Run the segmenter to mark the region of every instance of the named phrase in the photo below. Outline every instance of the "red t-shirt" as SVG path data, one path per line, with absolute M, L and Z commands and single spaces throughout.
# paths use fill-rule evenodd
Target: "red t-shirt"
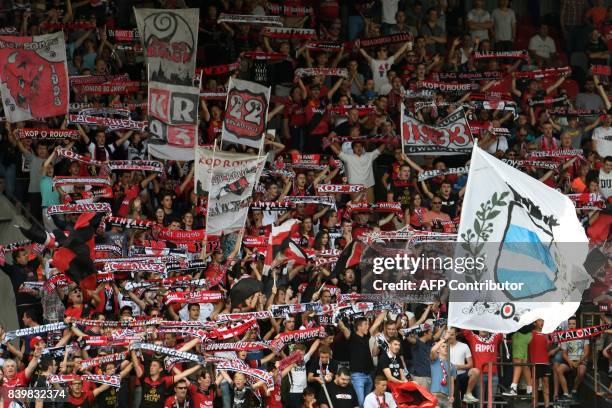
M 128 215 L 129 205 L 130 201 L 137 197 L 140 192 L 140 186 L 137 184 L 133 184 L 135 185 L 124 187 L 120 187 L 121 190 L 123 190 L 124 196 L 118 211 L 118 216 L 122 217 L 126 217 Z
M 299 127 L 303 127 L 306 125 L 306 121 L 303 106 L 297 103 L 293 103 L 285 109 L 284 116 L 289 122 L 289 126 Z
M 531 341 L 528 346 L 529 356 L 529 361 L 532 363 L 549 364 L 548 347 L 549 343 L 547 335 L 536 331 L 532 331 L 532 337 Z
M 213 404 L 215 396 L 215 392 L 213 391 L 206 393 L 201 392 L 197 386 L 192 383 L 189 387 L 189 392 L 192 397 L 194 408 L 209 408 L 213 407 Z
M 206 141 L 208 144 L 212 144 L 215 138 L 221 133 L 223 121 L 221 120 L 211 120 L 211 121 L 208 126 L 206 134 Z
M 282 408 L 283 406 L 281 400 L 281 388 L 280 384 L 276 383 L 273 390 L 270 393 L 266 398 L 266 406 L 270 408 Z
M 90 390 L 82 392 L 80 397 L 76 397 L 72 395 L 69 395 L 67 405 L 72 408 L 88 408 L 92 406 L 94 402 L 94 395 Z
M 499 342 L 502 340 L 503 335 L 499 333 L 489 336 L 486 340 L 468 330 L 462 330 L 464 336 L 469 345 L 472 352 L 474 363 L 474 368 L 477 368 L 484 372 L 488 372 L 486 364 L 490 362 L 496 363 L 497 359 Z M 496 365 L 493 365 L 493 374 L 497 374 L 497 369 Z
M 309 134 L 316 135 L 321 135 L 329 133 L 329 126 L 327 114 L 326 109 L 326 101 L 321 100 L 317 101 L 310 100 L 307 105 L 305 109 L 305 117 L 306 123 L 311 123 L 316 115 L 321 116 L 320 120 L 314 129 Z M 320 91 L 323 93 L 323 90 Z
M 3 379 L 2 390 L 3 395 L 7 395 L 8 390 L 13 388 L 20 387 L 24 387 L 28 385 L 30 379 L 26 375 L 25 370 L 22 370 L 15 375 L 12 379 L 5 378 Z M 6 396 L 3 404 L 5 408 L 8 408 L 11 402 Z

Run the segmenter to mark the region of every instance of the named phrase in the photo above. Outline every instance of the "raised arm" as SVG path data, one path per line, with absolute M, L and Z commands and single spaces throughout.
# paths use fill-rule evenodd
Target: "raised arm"
M 368 63 L 371 63 L 373 59 L 372 58 L 363 48 L 359 47 L 359 51 L 362 56 L 366 59 Z
M 329 100 L 331 100 L 336 91 L 340 88 L 341 84 L 342 84 L 343 78 L 339 78 L 333 86 L 328 92 L 327 95 L 326 95 Z
M 406 41 L 402 46 L 393 56 L 395 62 L 403 55 L 405 51 L 409 49 L 412 45 L 412 42 L 410 41 Z
M 564 73 L 556 82 L 546 89 L 546 93 L 547 95 L 553 92 L 565 81 L 566 77 L 566 76 Z
M 351 333 L 348 327 L 346 327 L 346 326 L 342 320 L 341 318 L 338 322 L 338 327 L 344 336 L 348 341 L 349 337 L 350 339 Z
M 383 310 L 376 318 L 373 323 L 369 330 L 370 335 L 374 336 L 377 332 L 378 334 L 378 329 L 384 320 L 387 315 L 387 310 Z
M 412 160 L 404 153 L 402 153 L 401 157 L 411 168 L 418 172 L 423 172 L 424 170 L 422 167 Z
M 601 97 L 604 101 L 606 109 L 606 110 L 610 110 L 612 106 L 612 105 L 604 89 L 599 80 L 599 77 L 596 75 L 594 75 L 594 81 L 598 92 Z
M 87 133 L 80 124 L 76 124 L 78 133 L 80 134 L 81 138 L 86 145 L 88 145 L 92 142 L 91 141 Z
M 185 370 L 178 374 L 173 376 L 173 382 L 176 383 L 182 379 L 185 378 L 199 370 L 202 367 L 200 365 L 196 365 L 186 370 Z
M 144 370 L 142 366 L 138 360 L 138 358 L 135 351 L 133 349 L 131 352 L 131 356 L 134 367 L 135 373 L 138 378 L 142 377 L 144 374 Z

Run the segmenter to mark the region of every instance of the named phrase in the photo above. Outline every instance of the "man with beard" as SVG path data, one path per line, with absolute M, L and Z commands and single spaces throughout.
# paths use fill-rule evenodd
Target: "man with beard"
M 330 383 L 327 387 L 330 400 L 328 402 L 325 398 L 321 404 L 321 408 L 329 408 L 332 406 L 335 408 L 354 408 L 359 407 L 359 403 L 356 392 L 351 383 L 351 378 L 349 370 L 345 367 L 341 367 L 336 375 L 334 382 Z

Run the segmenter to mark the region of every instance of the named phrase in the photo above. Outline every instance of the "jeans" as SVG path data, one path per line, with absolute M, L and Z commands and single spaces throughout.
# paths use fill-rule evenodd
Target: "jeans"
M 14 163 L 7 165 L 0 165 L 0 176 L 4 177 L 5 182 L 4 187 L 5 185 L 5 190 L 8 196 L 14 196 L 15 192 L 16 176 L 16 167 Z
M 348 40 L 351 41 L 355 40 L 364 29 L 364 19 L 360 16 L 349 16 L 348 21 Z
M 302 405 L 303 395 L 302 393 L 289 393 L 289 408 L 301 408 Z
M 370 393 L 373 388 L 373 382 L 371 376 L 368 374 L 357 372 L 351 374 L 351 380 L 354 388 L 356 392 L 360 408 L 363 407 L 364 400 L 366 395 Z
M 296 149 L 301 152 L 304 148 L 304 137 L 303 132 L 301 128 L 296 126 L 289 126 L 289 129 L 291 140 L 290 142 L 293 149 Z
M 227 381 L 223 381 L 220 385 L 222 400 L 223 404 L 223 408 L 232 408 L 233 401 L 232 394 L 232 390 L 230 385 Z

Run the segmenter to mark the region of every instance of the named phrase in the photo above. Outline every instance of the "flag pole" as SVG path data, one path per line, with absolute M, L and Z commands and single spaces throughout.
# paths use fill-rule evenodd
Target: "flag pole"
M 329 408 L 333 408 L 333 403 L 332 405 L 331 399 L 326 386 L 325 379 L 323 379 L 323 383 L 321 384 L 323 389 L 326 396 L 326 398 L 328 402 Z
M 210 199 L 210 192 L 212 184 L 212 180 L 214 172 L 213 173 L 214 167 L 215 153 L 217 145 L 217 140 L 215 137 L 213 145 L 213 150 L 211 159 L 210 176 L 208 184 L 208 191 L 206 211 L 206 225 L 205 234 L 202 251 L 202 260 L 204 261 L 207 255 L 207 251 L 208 233 L 207 234 L 208 226 L 208 222 L 210 207 L 209 209 Z

